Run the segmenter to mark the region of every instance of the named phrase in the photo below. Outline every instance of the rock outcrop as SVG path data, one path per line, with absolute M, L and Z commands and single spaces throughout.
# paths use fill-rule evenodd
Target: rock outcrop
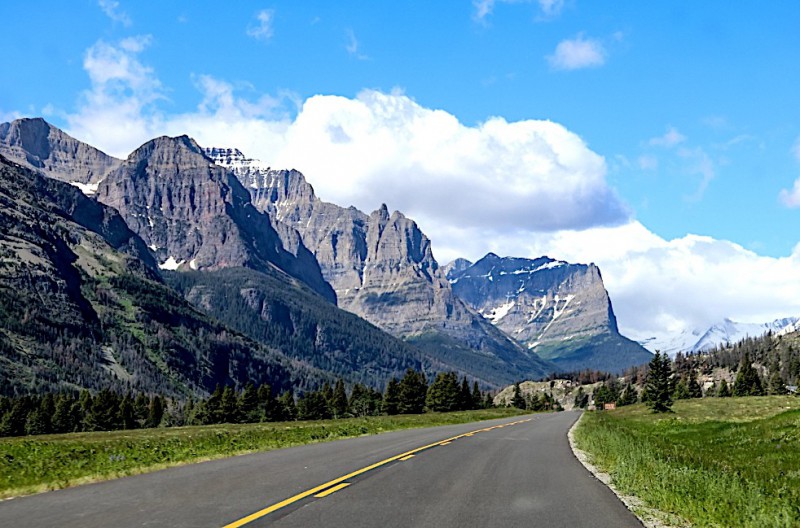
M 652 357 L 643 347 L 619 334 L 616 318 L 598 267 L 593 264 L 573 264 L 544 257 L 536 259 L 504 258 L 490 253 L 469 267 L 452 266 L 448 276 L 455 294 L 497 327 L 541 356 L 568 370 L 575 368 L 595 368 L 599 370 L 616 370 L 646 362 Z
M 252 206 L 249 194 L 230 171 L 214 164 L 191 138 L 183 136 L 177 138 L 161 137 L 150 141 L 135 151 L 118 167 L 106 175 L 96 190 L 98 200 L 117 209 L 130 227 L 142 237 L 155 255 L 162 269 L 214 270 L 232 267 L 246 267 L 259 271 L 275 267 L 304 282 L 331 302 L 335 302 L 335 294 L 323 278 L 313 254 L 297 239 L 289 252 L 267 216 Z

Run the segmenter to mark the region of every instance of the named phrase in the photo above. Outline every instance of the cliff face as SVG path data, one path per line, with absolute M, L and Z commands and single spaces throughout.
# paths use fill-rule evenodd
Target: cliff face
M 573 264 L 544 257 L 536 259 L 503 258 L 491 253 L 469 267 L 453 266 L 448 276 L 456 295 L 500 329 L 544 358 L 551 360 L 566 370 L 585 368 L 595 368 L 599 370 L 616 370 L 649 361 L 650 355 L 643 347 L 620 335 L 610 299 L 603 283 L 599 268 L 594 265 Z
M 206 153 L 218 163 L 232 170 L 251 194 L 255 206 L 271 215 L 275 222 L 286 224 L 298 232 L 319 263 L 325 278 L 335 289 L 339 305 L 394 335 L 413 341 L 441 362 L 441 367 L 476 373 L 490 385 L 526 376 L 539 377 L 553 368 L 530 353 L 464 304 L 455 294 L 432 254 L 430 241 L 413 221 L 398 212 L 390 213 L 385 205 L 368 215 L 352 207 L 346 208 L 321 201 L 301 173 L 293 170 L 273 170 L 228 149 L 207 149 Z
M 132 153 L 120 166 L 109 173 L 97 188 L 97 199 L 117 209 L 130 227 L 142 237 L 155 255 L 162 269 L 214 270 L 231 267 L 247 267 L 258 271 L 275 267 L 304 282 L 330 301 L 335 303 L 335 295 L 323 278 L 312 253 L 296 238 L 288 251 L 267 216 L 251 205 L 249 194 L 229 171 L 214 164 L 191 138 L 183 136 L 177 138 L 161 137 L 147 143 Z
M 27 118 L 0 124 L 0 153 L 10 159 L 43 175 L 70 183 L 83 184 L 83 189 L 91 191 L 96 188 L 95 184 L 101 180 L 108 172 L 120 164 L 121 160 L 112 157 L 95 148 L 77 140 L 40 118 L 32 119 Z

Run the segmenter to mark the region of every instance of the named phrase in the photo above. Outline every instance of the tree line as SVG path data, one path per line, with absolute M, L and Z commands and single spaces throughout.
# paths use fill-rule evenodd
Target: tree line
M 51 394 L 16 397 L 0 397 L 0 436 L 12 436 L 89 431 L 127 430 L 140 428 L 281 421 L 334 419 L 350 417 L 444 412 L 492 407 L 492 394 L 482 392 L 476 381 L 470 386 L 465 376 L 460 381 L 454 372 L 438 373 L 430 384 L 424 373 L 409 368 L 401 379 L 391 378 L 383 392 L 358 383 L 347 390 L 342 378 L 332 385 L 327 383 L 317 390 L 307 391 L 298 397 L 290 390 L 276 395 L 269 385 L 248 383 L 241 390 L 218 385 L 208 398 L 180 400 L 162 395 L 122 393 L 109 389 L 93 392 Z
M 623 387 L 617 380 L 611 379 L 603 383 L 592 395 L 597 409 L 601 409 L 605 403 L 615 402 L 617 406 L 629 405 L 640 401 L 646 404 L 655 412 L 669 412 L 675 400 L 708 397 L 738 397 L 788 394 L 789 391 L 777 362 L 771 362 L 764 377 L 754 365 L 746 350 L 739 360 L 734 381 L 731 385 L 723 378 L 717 386 L 716 382 L 704 391 L 698 380 L 698 372 L 704 372 L 704 358 L 697 356 L 685 356 L 679 353 L 673 361 L 668 355 L 657 352 L 644 371 L 636 375 L 643 380 L 642 392 L 637 393 L 634 383 L 630 382 Z M 575 398 L 575 405 L 584 408 L 589 404 L 589 396 L 580 388 Z

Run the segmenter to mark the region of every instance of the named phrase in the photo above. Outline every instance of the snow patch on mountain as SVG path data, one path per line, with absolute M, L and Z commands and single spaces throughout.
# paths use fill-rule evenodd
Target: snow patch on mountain
M 92 196 L 96 194 L 100 183 L 101 182 L 85 184 L 77 181 L 73 181 L 69 184 L 76 187 L 83 192 L 84 195 L 88 196 Z
M 660 351 L 673 356 L 679 352 L 700 352 L 710 350 L 718 346 L 730 343 L 735 343 L 749 337 L 760 337 L 771 331 L 777 334 L 786 333 L 800 329 L 800 318 L 796 317 L 780 318 L 768 323 L 744 323 L 736 322 L 726 318 L 721 322 L 706 328 L 698 328 L 690 330 L 684 330 L 676 334 L 652 336 L 636 340 L 651 352 Z
M 502 318 L 506 316 L 515 305 L 515 301 L 510 301 L 510 302 L 494 308 L 487 313 L 481 313 L 482 317 L 489 319 L 492 323 L 496 325 Z
M 163 270 L 168 270 L 172 271 L 176 270 L 185 263 L 185 260 L 177 261 L 175 257 L 171 256 L 165 261 L 157 266 Z

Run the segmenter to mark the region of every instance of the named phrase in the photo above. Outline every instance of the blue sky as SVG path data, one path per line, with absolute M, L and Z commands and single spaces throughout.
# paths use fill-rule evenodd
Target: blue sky
M 680 262 L 678 245 L 698 247 L 687 235 L 702 235 L 720 243 L 733 243 L 742 268 L 779 267 L 795 257 L 800 221 L 800 110 L 797 100 L 800 83 L 800 4 L 792 2 L 653 1 L 595 2 L 590 0 L 358 2 L 147 2 L 82 0 L 70 2 L 6 2 L 0 9 L 5 24 L 2 48 L 6 73 L 0 80 L 0 119 L 42 114 L 51 122 L 113 154 L 124 155 L 155 133 L 187 133 L 206 141 L 227 140 L 270 163 L 298 163 L 323 197 L 369 209 L 384 201 L 418 219 L 446 260 L 461 253 L 473 259 L 489 249 L 526 256 L 561 250 L 555 257 L 598 261 L 605 267 L 608 285 L 633 317 L 639 308 L 629 300 L 637 286 L 627 284 L 629 253 L 644 254 L 657 244 Z M 453 137 L 470 135 L 497 116 L 506 123 L 552 121 L 572 134 L 563 144 L 581 159 L 566 168 L 589 178 L 564 184 L 566 196 L 542 190 L 541 185 L 560 186 L 565 175 L 549 171 L 530 189 L 521 178 L 496 182 L 513 186 L 495 202 L 509 201 L 509 222 L 487 220 L 468 234 L 459 222 L 493 199 L 480 184 L 462 198 L 450 217 L 426 208 L 420 189 L 404 189 L 379 161 L 364 162 L 362 178 L 340 184 L 348 176 L 325 170 L 343 159 L 326 145 L 290 139 L 301 134 L 312 138 L 315 124 L 348 128 L 365 111 L 388 135 L 417 134 L 418 127 L 394 127 L 392 119 L 429 119 L 428 111 L 442 111 L 463 126 Z M 453 187 L 495 164 L 511 167 L 532 148 L 502 126 L 481 144 L 508 141 L 497 148 L 509 154 L 495 163 L 490 155 L 474 165 L 454 164 L 432 174 Z M 746 295 L 742 305 L 680 319 L 678 306 L 658 324 L 687 325 L 726 316 L 752 319 L 800 313 L 800 306 L 786 301 L 749 313 L 745 307 L 752 299 Z M 407 170 L 447 165 L 430 152 L 412 152 L 420 161 Z M 647 230 L 640 238 L 620 230 L 607 237 L 602 230 L 634 224 Z M 780 283 L 800 281 L 795 268 L 780 268 Z M 562 132 L 547 130 L 542 137 L 557 151 Z M 353 105 L 367 93 L 389 95 L 388 100 Z M 104 132 L 123 121 L 132 122 L 130 134 Z M 411 141 L 392 151 L 400 159 L 420 143 Z M 258 143 L 253 130 L 274 131 L 276 138 Z M 399 103 L 404 113 L 376 122 Z M 618 259 L 602 254 L 619 239 Z M 635 331 L 656 325 L 654 315 Z M 513 203 L 514 185 L 520 185 L 519 203 Z M 486 217 L 503 210 L 486 206 Z M 582 252 L 572 247 L 580 242 L 589 249 Z

